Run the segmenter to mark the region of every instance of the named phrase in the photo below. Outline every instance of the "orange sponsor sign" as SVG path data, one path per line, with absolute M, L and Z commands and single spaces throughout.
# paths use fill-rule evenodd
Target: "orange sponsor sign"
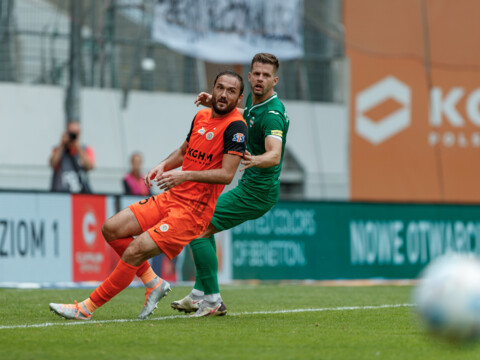
M 350 110 L 351 138 L 350 169 L 351 199 L 358 200 L 452 202 L 480 202 L 480 48 L 475 46 L 480 29 L 480 24 L 473 15 L 480 13 L 480 2 L 448 0 L 443 1 L 397 0 L 345 0 L 345 19 L 347 52 L 351 65 L 351 95 Z

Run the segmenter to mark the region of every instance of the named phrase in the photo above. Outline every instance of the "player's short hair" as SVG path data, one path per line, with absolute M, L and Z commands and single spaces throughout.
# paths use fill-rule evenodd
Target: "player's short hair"
M 230 70 L 226 70 L 221 72 L 216 76 L 213 86 L 215 87 L 217 81 L 221 76 L 226 75 L 230 76 L 235 77 L 239 80 L 240 84 L 240 95 L 243 94 L 244 88 L 244 82 L 242 76 L 235 72 Z
M 265 64 L 269 64 L 273 65 L 274 69 L 274 74 L 277 74 L 280 65 L 278 60 L 275 55 L 268 53 L 257 53 L 253 58 L 251 64 L 251 70 L 253 69 L 253 65 L 257 62 Z

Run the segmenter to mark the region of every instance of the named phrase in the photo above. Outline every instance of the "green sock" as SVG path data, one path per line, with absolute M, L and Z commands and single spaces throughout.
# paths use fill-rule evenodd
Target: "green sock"
M 219 288 L 217 276 L 218 266 L 218 262 L 216 254 L 216 246 L 213 234 L 210 238 L 202 238 L 196 239 L 190 243 L 196 267 L 196 280 L 194 288 L 201 291 L 206 295 L 219 293 Z
M 204 289 L 202 281 L 200 279 L 199 269 L 197 264 L 196 255 L 195 255 L 198 250 L 195 250 L 199 247 L 203 247 L 202 243 L 204 243 L 206 239 L 204 238 L 198 238 L 190 242 L 190 246 L 194 260 L 195 264 L 195 283 L 193 288 L 200 291 L 204 292 Z

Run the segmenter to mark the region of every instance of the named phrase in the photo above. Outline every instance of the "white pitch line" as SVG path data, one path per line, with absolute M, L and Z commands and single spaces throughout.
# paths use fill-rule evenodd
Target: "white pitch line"
M 0 330 L 27 328 L 40 328 L 56 326 L 70 326 L 95 324 L 116 323 L 136 322 L 155 321 L 160 321 L 180 318 L 185 319 L 190 317 L 183 315 L 172 315 L 170 316 L 165 316 L 146 320 L 132 319 L 97 320 L 85 321 L 52 322 L 36 324 L 12 325 L 0 325 Z M 389 308 L 412 307 L 416 305 L 410 304 L 384 304 L 386 305 L 370 306 L 350 306 L 331 308 L 296 309 L 285 310 L 265 311 L 250 312 L 230 313 L 227 315 L 230 316 L 266 315 L 285 314 L 293 313 L 312 312 L 339 311 L 368 310 L 383 309 Z

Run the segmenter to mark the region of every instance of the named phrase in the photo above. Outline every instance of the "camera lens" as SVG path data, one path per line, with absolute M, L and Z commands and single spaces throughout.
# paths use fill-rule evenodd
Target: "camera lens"
M 72 140 L 72 141 L 77 139 L 77 134 L 75 133 L 69 133 L 69 139 Z

